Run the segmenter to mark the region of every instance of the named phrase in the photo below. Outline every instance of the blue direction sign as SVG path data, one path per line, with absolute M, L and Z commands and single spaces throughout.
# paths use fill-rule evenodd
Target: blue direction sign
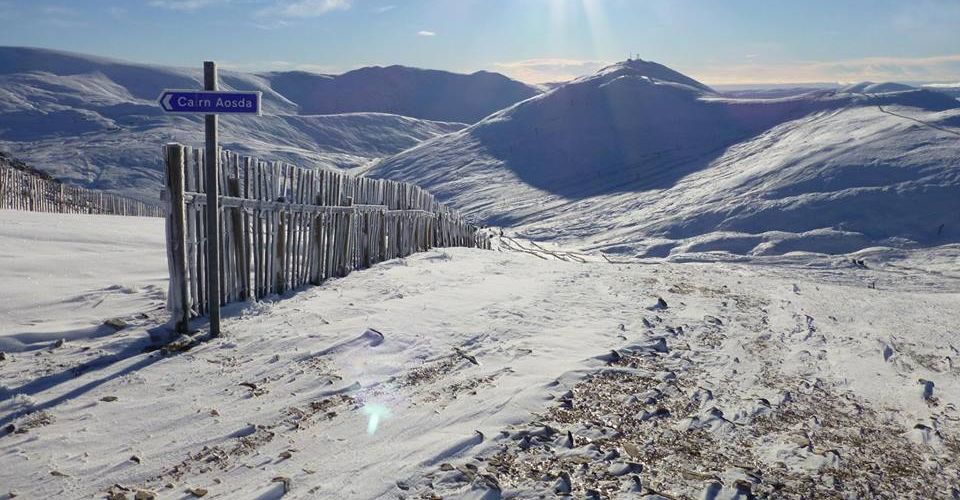
M 164 90 L 158 100 L 163 110 L 168 113 L 211 114 L 261 114 L 261 91 L 206 91 L 184 90 Z

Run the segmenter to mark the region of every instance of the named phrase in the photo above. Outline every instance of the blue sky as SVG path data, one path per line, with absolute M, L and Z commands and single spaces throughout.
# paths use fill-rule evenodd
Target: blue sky
M 0 0 L 0 45 L 39 46 L 176 66 L 195 66 L 205 59 L 215 59 L 224 67 L 248 71 L 298 69 L 337 73 L 361 66 L 399 64 L 464 72 L 487 69 L 531 82 L 556 81 L 591 72 L 634 53 L 665 64 L 708 83 L 852 82 L 865 80 L 960 81 L 960 0 L 785 1 L 771 0 L 195 0 Z

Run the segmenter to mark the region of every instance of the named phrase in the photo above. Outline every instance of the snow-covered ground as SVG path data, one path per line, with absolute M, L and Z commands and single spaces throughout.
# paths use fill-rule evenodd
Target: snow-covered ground
M 186 498 L 193 493 L 225 498 L 319 498 L 542 496 L 570 492 L 575 496 L 733 497 L 737 492 L 792 497 L 837 495 L 950 498 L 960 480 L 960 274 L 960 246 L 913 251 L 874 249 L 846 257 L 799 254 L 712 261 L 617 263 L 593 256 L 545 251 L 528 242 L 504 239 L 498 252 L 444 248 L 385 263 L 271 302 L 235 306 L 226 311 L 224 338 L 194 343 L 184 340 L 157 351 L 150 343 L 167 332 L 149 300 L 129 310 L 117 306 L 101 319 L 124 313 L 129 326 L 112 335 L 73 339 L 22 352 L 6 352 L 0 366 L 0 496 L 11 491 L 23 498 L 76 498 L 150 490 L 165 498 Z M 144 290 L 162 277 L 158 224 L 148 221 L 86 216 L 7 228 L 24 214 L 3 213 L 3 255 L 25 270 L 35 265 L 63 298 L 114 285 Z M 35 315 L 15 316 L 14 322 L 43 317 L 72 328 L 72 310 L 54 306 Z M 26 239 L 25 248 L 54 256 L 40 264 L 8 248 Z M 92 272 L 96 256 L 107 251 L 113 272 Z M 4 263 L 4 303 L 13 290 Z M 3 316 L 4 335 L 21 330 Z M 55 260 L 87 247 L 85 258 Z M 109 234 L 117 243 L 96 247 Z M 97 307 L 83 312 L 93 322 Z
M 73 215 L 0 210 L 0 347 L 0 351 L 8 352 L 37 349 L 53 341 L 81 336 L 113 334 L 114 330 L 103 322 L 113 319 L 123 319 L 142 313 L 153 313 L 165 304 L 167 276 L 163 218 Z

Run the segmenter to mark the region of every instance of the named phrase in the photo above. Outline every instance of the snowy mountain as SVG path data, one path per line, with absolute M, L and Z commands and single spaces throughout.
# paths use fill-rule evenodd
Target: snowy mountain
M 67 182 L 154 199 L 160 186 L 159 146 L 172 140 L 196 145 L 202 138 L 202 117 L 163 115 L 155 100 L 164 88 L 202 88 L 201 70 L 153 66 L 43 49 L 0 47 L 0 147 Z M 443 115 L 434 105 L 441 106 L 448 116 L 480 117 L 532 94 L 516 90 L 523 85 L 493 74 L 457 75 L 404 68 L 382 69 L 401 76 L 385 83 L 400 88 L 398 79 L 407 78 L 443 99 L 428 104 L 420 93 L 395 94 L 390 102 L 382 100 L 381 68 L 368 71 L 360 70 L 338 77 L 292 73 L 259 75 L 220 70 L 221 89 L 263 91 L 264 117 L 224 117 L 221 121 L 221 143 L 230 149 L 267 158 L 337 168 L 354 168 L 375 159 L 400 152 L 422 141 L 464 128 L 463 123 L 422 120 L 411 116 Z M 314 115 L 323 102 L 309 99 L 311 85 L 327 78 L 338 82 L 341 101 L 335 115 Z M 386 103 L 409 116 L 377 112 L 387 110 Z M 462 85 L 459 101 L 451 86 Z M 351 96 L 345 83 L 356 84 Z M 469 100 L 470 92 L 477 92 L 477 100 Z M 376 104 L 368 107 L 359 106 L 366 101 Z
M 916 90 L 916 88 L 909 85 L 893 82 L 873 83 L 875 82 L 860 82 L 862 83 L 853 84 L 840 88 L 838 92 L 847 93 L 855 93 L 872 94 L 898 92 Z
M 656 63 L 629 60 L 510 107 L 462 131 L 433 139 L 371 167 L 369 175 L 414 181 L 492 224 L 516 226 L 526 236 L 557 240 L 587 248 L 643 256 L 663 256 L 679 252 L 726 251 L 738 254 L 761 254 L 805 250 L 831 253 L 852 251 L 877 244 L 904 245 L 960 241 L 960 142 L 960 103 L 943 94 L 918 89 L 866 95 L 852 92 L 889 90 L 867 86 L 842 92 L 827 90 L 778 99 L 743 99 L 724 97 L 701 84 Z
M 537 89 L 499 74 L 481 71 L 469 75 L 405 67 L 396 65 L 387 67 L 367 67 L 335 76 L 314 74 L 303 72 L 283 72 L 263 74 L 273 89 L 298 104 L 301 114 L 334 114 L 352 112 L 381 112 L 439 121 L 474 123 L 499 110 L 540 93 Z
M 950 96 L 960 100 L 960 82 L 956 83 L 935 83 L 922 85 L 925 89 L 939 92 Z

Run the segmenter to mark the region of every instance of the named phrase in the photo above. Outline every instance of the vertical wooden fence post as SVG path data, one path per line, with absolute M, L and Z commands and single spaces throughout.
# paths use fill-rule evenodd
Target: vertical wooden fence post
M 218 118 L 216 114 L 207 114 L 205 118 L 205 144 L 206 192 L 207 235 L 208 243 L 207 250 L 208 272 L 208 310 L 210 334 L 215 337 L 220 335 L 221 272 L 219 196 L 218 187 L 219 177 Z M 218 81 L 215 63 L 211 61 L 204 61 L 204 91 L 218 91 Z
M 167 144 L 166 149 L 166 177 L 168 205 L 167 224 L 167 244 L 168 264 L 170 276 L 169 302 L 172 315 L 176 323 L 176 332 L 181 333 L 187 333 L 189 328 L 189 318 L 190 314 L 186 258 L 185 208 L 184 195 L 184 146 L 177 144 Z

